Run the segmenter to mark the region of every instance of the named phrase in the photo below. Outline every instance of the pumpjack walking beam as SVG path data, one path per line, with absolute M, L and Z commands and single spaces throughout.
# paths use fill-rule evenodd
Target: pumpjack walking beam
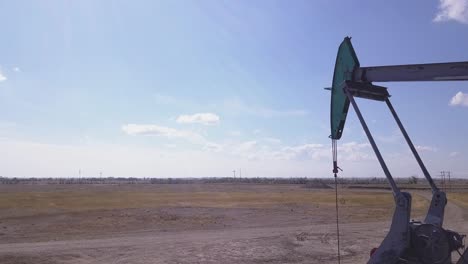
M 388 66 L 366 67 L 362 67 L 355 69 L 353 78 L 355 81 L 370 82 L 398 82 L 421 81 L 461 81 L 468 80 L 468 61 L 463 62 L 434 63 L 424 64 L 396 65 Z

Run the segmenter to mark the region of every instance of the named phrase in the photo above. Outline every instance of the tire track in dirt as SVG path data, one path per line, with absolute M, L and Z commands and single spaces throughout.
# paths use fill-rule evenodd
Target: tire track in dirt
M 28 243 L 0 244 L 0 255 L 25 256 L 49 256 L 50 263 L 60 258 L 60 263 L 136 263 L 140 264 L 159 263 L 217 263 L 221 260 L 226 263 L 335 263 L 336 241 L 333 224 L 322 224 L 298 227 L 287 227 L 247 228 L 227 230 L 198 231 L 142 234 L 129 235 L 122 237 L 99 239 L 59 241 Z M 351 235 L 344 238 L 343 254 L 355 259 L 356 253 L 365 250 L 366 256 L 372 240 L 366 240 L 375 229 L 382 229 L 382 223 L 355 223 L 342 226 Z M 305 232 L 308 238 L 298 242 L 297 235 Z M 77 256 L 65 259 L 62 256 Z M 355 241 L 361 241 L 357 246 Z

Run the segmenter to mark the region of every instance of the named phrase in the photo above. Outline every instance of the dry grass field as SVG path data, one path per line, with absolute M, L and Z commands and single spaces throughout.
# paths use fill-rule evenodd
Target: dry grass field
M 299 189 L 282 191 L 274 188 L 267 192 L 243 191 L 239 185 L 240 190 L 216 191 L 209 191 L 210 188 L 216 189 L 220 186 L 206 186 L 204 192 L 198 189 L 181 191 L 173 190 L 123 190 L 93 189 L 46 191 L 24 191 L 0 193 L 0 211 L 15 208 L 15 211 L 11 212 L 10 216 L 16 216 L 55 212 L 77 212 L 93 210 L 102 210 L 139 208 L 184 207 L 236 208 L 263 208 L 279 206 L 296 205 L 317 207 L 335 205 L 335 195 L 334 190 L 303 190 Z M 364 208 L 370 210 L 376 209 L 381 207 L 386 208 L 394 202 L 391 193 L 379 191 L 365 191 L 341 190 L 339 199 L 344 208 L 353 207 Z M 427 204 L 427 200 L 417 195 L 412 202 L 418 214 Z
M 335 217 L 335 193 L 333 189 L 312 189 L 297 185 L 199 184 L 169 184 L 129 185 L 0 185 L 0 263 L 208 263 L 321 263 L 335 263 L 336 238 L 334 229 Z M 345 263 L 364 263 L 370 249 L 378 244 L 385 234 L 393 211 L 393 198 L 390 192 L 385 190 L 367 190 L 339 189 L 339 203 L 344 245 L 343 252 Z M 428 206 L 427 194 L 413 193 L 412 217 L 422 218 Z M 459 206 L 468 208 L 468 193 L 454 193 L 449 196 Z
M 451 202 L 452 201 L 458 205 L 468 209 L 468 192 L 454 192 L 448 194 L 448 198 Z

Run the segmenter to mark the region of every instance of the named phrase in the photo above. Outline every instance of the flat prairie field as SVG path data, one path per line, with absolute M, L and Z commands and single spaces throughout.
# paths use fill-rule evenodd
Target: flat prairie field
M 65 263 L 75 264 L 90 263 L 135 263 L 139 264 L 174 263 L 337 263 L 336 253 L 337 249 L 335 197 L 335 190 L 307 188 L 303 185 L 255 184 L 104 184 L 8 184 L 0 185 L 0 263 L 10 264 Z M 338 199 L 342 263 L 366 263 L 371 249 L 378 246 L 388 230 L 394 207 L 393 197 L 390 191 L 375 189 L 353 189 L 341 188 Z M 445 227 L 466 234 L 468 233 L 468 192 L 459 191 L 448 194 L 449 202 L 446 208 Z M 412 219 L 423 219 L 429 204 L 430 192 L 423 190 L 412 191 Z

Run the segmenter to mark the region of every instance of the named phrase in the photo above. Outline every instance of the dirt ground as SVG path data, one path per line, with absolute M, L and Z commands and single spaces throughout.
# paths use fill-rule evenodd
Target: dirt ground
M 161 184 L 127 185 L 0 185 L 0 263 L 10 264 L 15 263 L 67 263 L 71 264 L 92 263 L 133 263 L 137 264 L 174 263 L 336 263 L 336 234 L 334 189 L 311 189 L 298 185 L 197 184 Z M 377 247 L 387 232 L 393 209 L 393 199 L 388 191 L 340 189 L 340 218 L 342 263 L 365 263 L 372 248 Z M 447 205 L 445 227 L 467 235 L 468 197 L 466 193 L 448 194 L 454 200 Z M 429 203 L 430 193 L 418 191 L 413 193 L 413 217 L 422 219 Z

